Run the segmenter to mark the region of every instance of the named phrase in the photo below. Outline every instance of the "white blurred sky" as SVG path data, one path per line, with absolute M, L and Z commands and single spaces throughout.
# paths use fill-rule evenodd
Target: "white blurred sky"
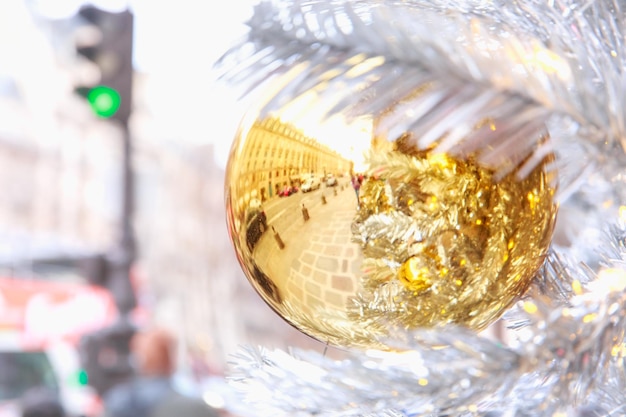
M 132 5 L 135 16 L 135 64 L 138 70 L 151 74 L 163 94 L 161 103 L 163 114 L 172 119 L 172 129 L 185 141 L 191 143 L 211 143 L 215 145 L 217 162 L 224 167 L 243 109 L 230 89 L 216 80 L 216 74 L 212 71 L 214 62 L 247 31 L 245 24 L 257 0 L 237 0 L 216 3 L 205 0 L 179 0 L 175 1 L 133 0 Z
M 245 25 L 257 0 L 234 0 L 217 8 L 205 0 L 178 0 L 173 11 L 171 3 L 148 0 L 133 0 L 136 19 L 136 63 L 138 68 L 147 70 L 156 77 L 162 77 L 164 86 L 168 80 L 177 79 L 174 88 L 182 87 L 192 92 L 194 85 L 184 87 L 187 81 L 201 88 L 184 101 L 188 103 L 197 103 L 185 108 L 183 117 L 195 114 L 190 120 L 198 121 L 202 126 L 188 126 L 187 140 L 193 140 L 194 132 L 205 132 L 207 120 L 211 125 L 209 137 L 200 136 L 196 138 L 200 143 L 209 141 L 215 144 L 219 164 L 224 167 L 233 137 L 245 109 L 236 100 L 235 92 L 224 85 L 215 82 L 215 76 L 210 72 L 214 62 L 247 31 Z M 282 116 L 285 120 L 293 122 L 311 136 L 356 161 L 361 161 L 363 152 L 369 145 L 371 122 L 365 121 L 347 127 L 342 118 L 335 118 L 324 123 L 320 122 L 323 108 L 316 104 L 314 95 L 295 102 Z M 168 109 L 168 114 L 173 114 L 177 109 Z M 189 74 L 184 79 L 180 79 L 180 74 Z M 210 115 L 202 114 L 208 109 Z
M 135 14 L 136 56 L 136 64 L 140 70 L 152 70 L 157 66 L 173 66 L 177 58 L 182 57 L 185 61 L 196 60 L 200 54 L 205 56 L 205 60 L 217 55 L 232 39 L 244 33 L 246 21 L 250 15 L 252 8 L 259 0 L 234 0 L 227 2 L 213 2 L 205 0 L 178 0 L 174 2 L 163 0 L 2 0 L 4 10 L 12 10 L 16 13 L 22 4 L 27 4 L 40 15 L 52 19 L 66 18 L 75 14 L 82 5 L 90 4 L 113 12 L 131 8 Z M 165 62 L 163 56 L 172 58 Z

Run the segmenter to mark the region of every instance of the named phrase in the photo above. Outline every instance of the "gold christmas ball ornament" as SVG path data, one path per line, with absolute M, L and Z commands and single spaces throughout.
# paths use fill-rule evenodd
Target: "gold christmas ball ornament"
M 527 290 L 549 249 L 556 213 L 554 173 L 549 170 L 550 155 L 520 176 L 520 169 L 500 170 L 482 162 L 478 151 L 463 153 L 437 150 L 442 138 L 423 148 L 412 131 L 393 138 L 377 134 L 373 118 L 361 118 L 351 123 L 318 122 L 314 124 L 290 120 L 286 111 L 277 111 L 242 125 L 231 152 L 226 179 L 226 198 L 229 232 L 244 273 L 263 300 L 291 325 L 317 340 L 337 347 L 388 348 L 384 341 L 393 328 L 415 329 L 453 323 L 480 330 L 492 324 Z M 537 143 L 550 140 L 545 134 Z M 489 129 L 498 134 L 497 125 Z M 524 166 L 525 158 L 516 165 Z

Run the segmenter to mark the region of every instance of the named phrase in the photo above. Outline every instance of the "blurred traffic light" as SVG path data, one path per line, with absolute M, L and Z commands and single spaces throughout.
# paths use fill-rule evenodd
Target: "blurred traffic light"
M 69 375 L 66 382 L 68 386 L 73 387 L 80 387 L 89 385 L 89 381 L 87 371 L 83 369 L 79 369 L 79 370 Z
M 88 376 L 87 372 L 85 370 L 81 369 L 77 374 L 76 379 L 78 385 L 81 386 L 85 386 L 89 384 Z
M 81 7 L 77 18 L 83 22 L 82 31 L 77 30 L 75 50 L 78 57 L 89 63 L 98 70 L 99 77 L 95 79 L 83 80 L 80 85 L 75 85 L 75 91 L 89 103 L 95 115 L 120 122 L 122 135 L 122 203 L 120 224 L 121 228 L 118 245 L 103 257 L 92 259 L 91 270 L 87 276 L 95 282 L 106 287 L 112 293 L 121 314 L 127 314 L 135 307 L 136 302 L 129 275 L 135 256 L 135 237 L 132 229 L 133 201 L 134 197 L 131 138 L 128 123 L 131 112 L 133 76 L 133 35 L 134 17 L 130 11 L 115 13 L 100 9 L 92 5 Z M 77 34 L 82 33 L 82 37 Z
M 78 95 L 86 99 L 95 114 L 102 118 L 110 118 L 118 120 L 123 123 L 127 122 L 131 112 L 133 67 L 132 63 L 133 23 L 134 19 L 132 13 L 128 11 L 114 13 L 103 10 L 93 6 L 84 6 L 78 13 L 80 18 L 97 30 L 98 36 L 92 37 L 88 43 L 82 42 L 76 45 L 76 54 L 96 66 L 100 76 L 100 81 L 89 85 L 77 85 L 75 91 Z
M 123 318 L 119 321 L 107 328 L 88 334 L 83 337 L 79 346 L 79 351 L 81 362 L 84 372 L 81 376 L 81 382 L 87 383 L 97 391 L 100 396 L 121 382 L 128 380 L 134 373 L 131 359 L 130 342 L 136 331 L 135 327 Z
M 101 85 L 91 89 L 87 97 L 92 109 L 96 115 L 105 118 L 112 117 L 119 109 L 121 102 L 121 97 L 118 91 L 110 87 Z
M 136 298 L 134 289 L 128 273 L 128 260 L 120 257 L 120 253 L 111 252 L 82 257 L 77 260 L 82 276 L 86 278 L 89 283 L 101 286 L 109 290 L 112 296 L 120 313 L 124 314 L 130 312 L 136 305 Z

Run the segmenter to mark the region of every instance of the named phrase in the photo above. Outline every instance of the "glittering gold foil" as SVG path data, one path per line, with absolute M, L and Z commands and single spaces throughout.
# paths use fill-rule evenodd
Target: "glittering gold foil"
M 229 232 L 246 277 L 264 301 L 292 326 L 322 342 L 341 347 L 386 348 L 385 339 L 392 327 L 409 328 L 455 323 L 481 330 L 493 322 L 527 289 L 548 250 L 556 212 L 552 174 L 545 171 L 548 158 L 521 181 L 514 173 L 497 180 L 493 170 L 477 163 L 472 155 L 459 158 L 418 148 L 408 133 L 397 140 L 347 135 L 331 140 L 308 136 L 298 127 L 274 118 L 266 118 L 243 128 L 234 144 L 227 169 L 226 196 Z M 358 194 L 353 185 L 362 174 Z
M 392 278 L 385 282 L 368 277 L 382 275 L 374 269 L 362 277 L 363 287 L 361 305 L 352 312 L 354 317 L 383 320 L 387 323 L 413 328 L 450 322 L 481 329 L 490 324 L 526 290 L 545 256 L 554 222 L 556 209 L 553 199 L 553 191 L 543 166 L 539 166 L 521 182 L 513 173 L 496 182 L 492 170 L 480 166 L 472 157 L 461 160 L 448 155 L 415 150 L 408 145 L 407 136 L 396 142 L 394 149 L 385 152 L 371 151 L 368 158 L 371 186 L 365 184 L 361 197 L 362 204 L 356 218 L 357 241 L 369 243 L 363 246 L 365 256 L 385 262 L 365 262 L 389 270 L 385 276 L 394 277 L 403 289 L 394 295 L 398 309 L 381 308 L 371 302 L 385 285 L 398 285 Z M 398 234 L 388 233 L 381 236 L 380 230 L 388 230 L 384 220 L 368 221 L 379 212 L 398 212 L 412 220 L 415 232 L 407 238 L 405 229 Z M 389 186 L 385 195 L 377 191 L 383 182 Z M 367 241 L 369 236 L 378 236 L 374 242 Z

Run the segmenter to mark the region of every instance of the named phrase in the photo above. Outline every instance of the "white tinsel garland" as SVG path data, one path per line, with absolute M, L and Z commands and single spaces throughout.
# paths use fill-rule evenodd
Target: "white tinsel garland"
M 468 128 L 484 111 L 496 112 L 510 131 L 522 129 L 529 138 L 546 125 L 553 142 L 535 156 L 554 151 L 558 159 L 561 244 L 554 244 L 551 254 L 528 294 L 505 317 L 518 339 L 507 347 L 465 329 L 448 327 L 407 333 L 399 330 L 391 342 L 409 353 L 353 352 L 348 360 L 335 361 L 313 352 L 286 352 L 247 348 L 235 355 L 231 379 L 261 416 L 414 416 L 617 416 L 626 414 L 626 376 L 624 369 L 626 318 L 625 229 L 619 218 L 619 208 L 626 203 L 624 181 L 626 122 L 625 3 L 617 1 L 538 0 L 525 2 L 496 1 L 286 0 L 261 2 L 254 11 L 248 36 L 217 63 L 224 79 L 246 95 L 255 90 L 270 89 L 261 111 L 269 112 L 313 89 L 329 103 L 324 115 L 341 114 L 349 119 L 364 114 L 381 114 L 397 96 L 429 82 L 437 85 L 436 93 L 451 97 L 452 112 L 442 112 L 416 124 L 420 109 L 397 109 L 376 128 L 391 132 L 414 131 L 423 142 L 446 133 L 450 138 L 467 134 Z M 524 156 L 531 148 L 522 135 L 499 139 Z M 424 115 L 430 110 L 428 96 L 419 104 Z M 445 144 L 447 152 L 458 150 L 453 140 Z M 486 158 L 495 164 L 501 155 L 492 152 Z M 470 146 L 485 146 L 478 137 Z

